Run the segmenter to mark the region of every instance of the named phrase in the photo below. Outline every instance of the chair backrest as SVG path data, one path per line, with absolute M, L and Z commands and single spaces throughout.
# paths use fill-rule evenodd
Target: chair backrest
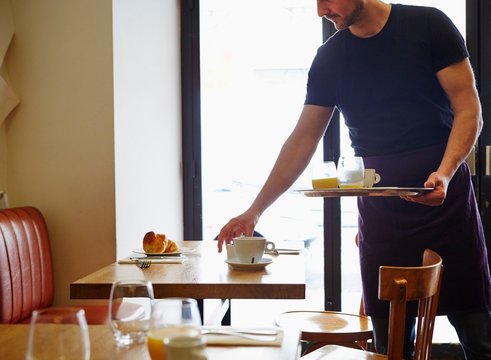
M 406 314 L 406 301 L 419 301 L 414 360 L 425 360 L 430 358 L 434 323 L 438 305 L 442 272 L 442 258 L 432 250 L 426 249 L 424 253 L 422 266 L 414 267 L 401 267 L 381 266 L 379 270 L 379 299 L 390 301 L 389 329 L 388 342 L 388 360 L 402 359 L 403 353 L 405 318 Z
M 0 210 L 0 323 L 16 323 L 28 318 L 35 309 L 51 306 L 53 302 L 54 292 L 54 283 L 51 252 L 46 222 L 40 211 L 33 207 L 19 207 Z

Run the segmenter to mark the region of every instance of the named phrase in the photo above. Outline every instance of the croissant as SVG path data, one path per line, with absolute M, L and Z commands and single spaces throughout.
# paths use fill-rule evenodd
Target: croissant
M 164 252 L 166 253 L 177 252 L 179 249 L 178 245 L 173 241 L 169 239 L 168 239 L 166 248 L 165 248 Z
M 168 245 L 168 240 L 165 234 L 157 234 L 152 231 L 148 231 L 145 235 L 143 239 L 143 248 L 146 253 L 163 253 Z

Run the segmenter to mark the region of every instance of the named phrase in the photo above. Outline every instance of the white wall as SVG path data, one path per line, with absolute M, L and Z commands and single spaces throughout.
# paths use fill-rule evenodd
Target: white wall
M 55 272 L 56 304 L 74 303 L 69 299 L 69 283 L 128 254 L 130 250 L 141 245 L 142 234 L 149 229 L 160 230 L 177 239 L 182 237 L 182 199 L 180 161 L 180 85 L 178 0 L 115 0 L 114 91 L 113 82 L 113 0 L 0 0 L 10 1 L 14 22 L 14 38 L 5 58 L 11 84 L 21 102 L 2 125 L 0 133 L 0 159 L 7 164 L 1 187 L 8 192 L 11 206 L 34 205 L 45 214 L 50 233 Z M 116 257 L 116 237 L 118 245 Z
M 115 154 L 116 176 L 116 210 L 117 258 L 127 256 L 133 249 L 141 247 L 142 236 L 149 230 L 165 233 L 171 239 L 182 240 L 183 233 L 182 223 L 181 118 L 179 0 L 113 0 L 115 108 Z

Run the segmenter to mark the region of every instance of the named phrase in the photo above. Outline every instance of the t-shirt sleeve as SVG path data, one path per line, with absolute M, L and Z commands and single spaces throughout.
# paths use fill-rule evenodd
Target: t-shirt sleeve
M 429 21 L 431 40 L 431 47 L 433 63 L 432 65 L 435 72 L 437 72 L 450 65 L 460 61 L 468 57 L 469 56 L 464 39 L 457 28 L 446 14 L 436 9 L 430 12 Z
M 334 69 L 334 65 L 329 58 L 329 54 L 330 50 L 323 45 L 318 51 L 313 61 L 308 73 L 307 90 L 306 98 L 304 104 L 309 105 L 314 105 L 330 107 L 336 104 L 335 82 Z

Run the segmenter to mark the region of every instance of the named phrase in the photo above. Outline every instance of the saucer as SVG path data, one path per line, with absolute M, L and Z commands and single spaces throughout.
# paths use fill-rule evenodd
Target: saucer
M 224 261 L 229 265 L 235 270 L 245 270 L 249 271 L 254 270 L 261 270 L 265 268 L 265 267 L 273 262 L 273 260 L 269 258 L 262 258 L 259 262 L 255 263 L 242 263 L 236 258 L 231 258 L 233 259 L 228 259 Z

